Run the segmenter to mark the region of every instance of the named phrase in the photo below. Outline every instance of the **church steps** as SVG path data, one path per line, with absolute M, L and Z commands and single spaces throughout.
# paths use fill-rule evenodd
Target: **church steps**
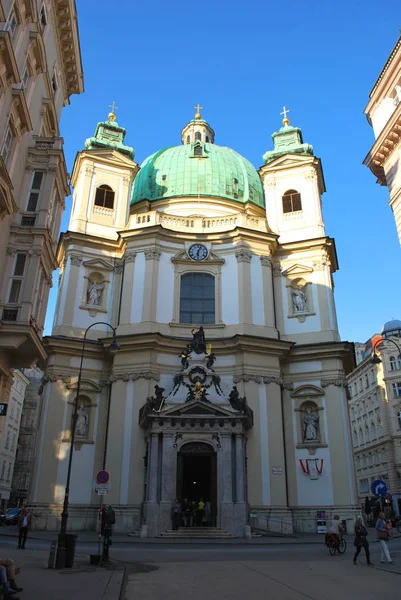
M 191 527 L 189 528 L 180 528 L 176 531 L 172 530 L 168 530 L 159 536 L 165 539 L 234 539 L 234 536 L 228 532 L 222 529 L 218 528 L 203 528 Z

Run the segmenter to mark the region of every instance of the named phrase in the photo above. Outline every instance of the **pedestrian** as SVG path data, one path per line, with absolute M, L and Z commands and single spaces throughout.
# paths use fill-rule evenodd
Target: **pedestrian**
M 178 531 L 179 525 L 180 525 L 181 515 L 181 506 L 177 498 L 176 498 L 173 505 L 172 510 L 172 525 L 173 531 Z
M 190 515 L 190 503 L 189 503 L 187 498 L 185 498 L 183 503 L 182 510 L 182 515 L 183 523 L 184 527 L 188 527 L 189 523 Z
M 381 555 L 380 562 L 382 563 L 386 562 L 384 559 L 390 564 L 394 563 L 390 555 L 387 543 L 389 541 L 390 537 L 386 521 L 386 517 L 384 512 L 380 512 L 379 517 L 376 523 L 375 527 L 377 532 L 377 536 L 380 542 L 381 546 Z
M 5 597 L 11 597 L 15 600 L 19 600 L 19 597 L 15 596 L 16 590 L 12 589 L 7 580 L 6 568 L 2 566 L 0 566 L 0 579 L 2 586 L 2 596 Z
M 7 580 L 9 584 L 10 589 L 13 590 L 13 593 L 20 592 L 24 590 L 17 585 L 15 577 L 16 577 L 15 566 L 14 561 L 9 558 L 0 558 L 0 567 L 4 568 L 6 571 Z
M 197 526 L 200 527 L 202 526 L 202 523 L 205 506 L 205 503 L 204 503 L 202 498 L 200 498 L 197 509 Z
M 355 533 L 354 545 L 356 549 L 353 560 L 354 565 L 357 565 L 357 559 L 363 546 L 366 556 L 367 564 L 372 566 L 370 559 L 369 544 L 367 538 L 368 532 L 364 524 L 361 516 L 357 516 L 355 521 L 355 525 L 354 529 Z
M 189 522 L 190 522 L 189 526 L 192 527 L 196 526 L 196 521 L 197 507 L 197 503 L 194 501 L 192 501 L 191 504 L 190 513 L 190 517 Z
M 28 533 L 31 526 L 32 515 L 29 509 L 23 508 L 20 513 L 18 517 L 19 538 L 18 541 L 18 549 L 25 549 L 25 545 Z

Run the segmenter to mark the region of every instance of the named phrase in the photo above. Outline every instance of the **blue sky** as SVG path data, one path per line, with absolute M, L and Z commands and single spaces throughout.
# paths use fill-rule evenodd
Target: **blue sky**
M 118 123 L 127 129 L 126 143 L 133 146 L 139 163 L 156 150 L 166 146 L 180 144 L 180 130 L 194 115 L 193 107 L 199 102 L 204 108 L 202 114 L 215 130 L 217 144 L 231 147 L 247 158 L 257 167 L 262 166 L 262 154 L 272 147 L 271 134 L 281 126 L 280 113 L 284 104 L 290 109 L 291 124 L 302 128 L 304 141 L 313 145 L 315 153 L 322 161 L 327 191 L 322 199 L 327 234 L 336 240 L 340 269 L 335 275 L 335 294 L 341 337 L 351 341 L 365 341 L 392 317 L 401 318 L 399 269 L 401 253 L 392 213 L 388 205 L 388 189 L 376 185 L 374 177 L 362 163 L 374 140 L 373 132 L 363 113 L 370 91 L 398 37 L 401 20 L 399 0 L 388 0 L 380 6 L 372 0 L 323 3 L 316 0 L 259 1 L 207 0 L 202 2 L 162 1 L 143 3 L 121 0 L 113 4 L 104 0 L 77 0 L 81 47 L 85 81 L 85 94 L 71 97 L 71 105 L 64 109 L 61 124 L 68 168 L 71 173 L 76 152 L 82 149 L 84 140 L 93 134 L 97 122 L 106 118 L 111 102 L 116 100 Z M 45 333 L 50 335 L 57 289 L 54 284 L 49 303 Z M 68 199 L 61 230 L 68 230 L 71 199 Z

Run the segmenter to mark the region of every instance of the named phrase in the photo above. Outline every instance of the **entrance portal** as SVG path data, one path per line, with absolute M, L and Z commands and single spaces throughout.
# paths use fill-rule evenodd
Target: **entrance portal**
M 177 496 L 182 506 L 185 499 L 189 502 L 195 502 L 197 505 L 201 498 L 205 504 L 209 501 L 211 514 L 208 522 L 204 521 L 204 525 L 211 526 L 216 526 L 217 506 L 217 469 L 216 454 L 210 445 L 202 443 L 188 443 L 183 446 L 177 456 Z

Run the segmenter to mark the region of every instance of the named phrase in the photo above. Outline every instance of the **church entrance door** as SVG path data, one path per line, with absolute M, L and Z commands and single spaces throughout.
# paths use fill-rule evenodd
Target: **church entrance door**
M 216 454 L 213 448 L 208 444 L 192 442 L 184 445 L 181 449 L 177 456 L 177 496 L 182 506 L 186 498 L 190 502 L 198 504 L 201 498 L 205 504 L 209 502 L 210 510 L 210 516 L 206 510 L 204 517 L 210 517 L 206 522 L 203 518 L 203 526 L 215 526 L 217 513 L 217 463 Z

